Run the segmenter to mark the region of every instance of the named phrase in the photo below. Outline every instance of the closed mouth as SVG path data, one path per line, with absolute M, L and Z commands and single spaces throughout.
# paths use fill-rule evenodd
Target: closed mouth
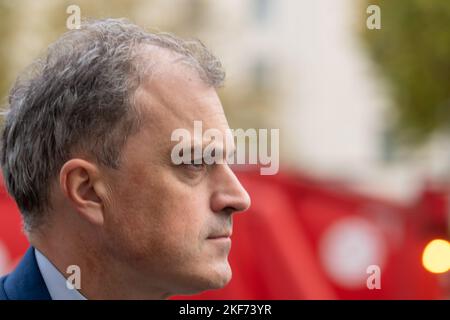
M 212 235 L 207 238 L 208 239 L 212 240 L 219 239 L 230 239 L 232 234 L 232 232 L 227 232 L 222 234 L 216 235 Z

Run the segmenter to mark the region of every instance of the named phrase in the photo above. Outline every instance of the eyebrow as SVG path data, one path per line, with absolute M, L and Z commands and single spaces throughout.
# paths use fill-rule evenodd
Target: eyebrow
M 213 147 L 214 151 L 218 151 L 222 153 L 223 154 L 225 158 L 227 158 L 231 156 L 236 154 L 236 148 L 234 147 L 232 147 L 230 151 L 229 149 L 227 154 L 225 154 L 225 150 L 223 147 L 215 146 Z M 199 147 L 199 145 L 193 145 L 191 148 L 191 153 L 194 153 L 195 148 L 198 147 Z M 202 155 L 203 157 L 203 152 L 208 145 L 209 147 L 209 144 L 208 144 L 200 146 L 203 148 L 202 149 Z
M 200 147 L 202 148 L 201 157 L 199 158 L 203 159 L 203 154 L 204 150 L 208 145 L 209 147 L 209 142 L 207 143 L 202 144 L 204 145 L 196 144 L 192 144 L 191 142 L 191 149 L 187 148 L 187 146 L 182 149 L 183 152 L 187 150 L 191 153 L 192 157 L 190 158 L 193 160 L 197 159 L 193 156 L 195 154 L 195 150 Z M 215 146 L 213 147 L 214 151 L 217 151 L 222 152 L 223 157 L 225 160 L 231 157 L 235 157 L 237 151 L 235 146 L 233 145 L 231 149 L 225 154 L 224 149 L 223 147 Z

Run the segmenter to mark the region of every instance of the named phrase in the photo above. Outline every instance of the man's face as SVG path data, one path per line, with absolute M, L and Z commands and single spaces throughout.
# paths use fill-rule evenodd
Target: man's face
M 120 170 L 108 173 L 111 198 L 105 207 L 106 242 L 112 255 L 135 275 L 137 281 L 145 279 L 141 284 L 172 294 L 191 293 L 222 287 L 231 280 L 231 270 L 228 262 L 231 240 L 228 236 L 232 231 L 232 212 L 246 210 L 250 203 L 249 197 L 227 164 L 200 165 L 172 164 L 171 151 L 177 141 L 171 141 L 171 134 L 175 129 L 185 128 L 192 132 L 194 120 L 202 121 L 203 129 L 216 128 L 225 134 L 228 124 L 215 89 L 203 83 L 195 71 L 181 64 L 168 62 L 158 67 L 136 93 L 136 101 L 142 113 L 143 123 L 141 131 L 129 138 L 123 150 Z M 205 146 L 209 142 L 192 140 L 192 144 L 199 143 Z M 224 147 L 224 154 L 232 152 Z

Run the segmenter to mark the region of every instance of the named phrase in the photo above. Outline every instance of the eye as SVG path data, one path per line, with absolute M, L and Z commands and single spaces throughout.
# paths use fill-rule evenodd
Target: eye
M 190 170 L 197 171 L 201 171 L 205 169 L 206 165 L 202 159 L 201 163 L 198 162 L 201 162 L 197 160 L 197 161 L 192 160 L 191 163 L 188 163 L 184 165 Z

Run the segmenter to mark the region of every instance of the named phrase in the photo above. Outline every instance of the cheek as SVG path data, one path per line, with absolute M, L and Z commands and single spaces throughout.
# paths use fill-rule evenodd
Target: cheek
M 192 188 L 180 182 L 169 173 L 162 174 L 158 174 L 153 175 L 151 179 L 142 174 L 134 174 L 124 178 L 112 197 L 112 204 L 111 208 L 112 214 L 115 218 L 114 224 L 118 238 L 117 240 L 130 247 L 128 250 L 138 255 L 150 254 L 155 257 L 167 258 L 168 254 L 173 257 L 183 257 L 192 256 L 200 253 L 204 244 L 203 240 L 207 235 L 207 221 L 208 203 L 205 192 L 192 190 Z
M 164 239 L 165 245 L 172 248 L 178 248 L 193 253 L 200 250 L 203 240 L 207 233 L 207 213 L 203 199 L 193 192 L 189 192 L 189 188 L 172 183 L 169 188 L 164 188 L 160 190 L 163 196 L 155 199 L 149 205 L 156 209 L 153 212 L 155 221 L 158 225 L 157 230 L 160 239 Z

